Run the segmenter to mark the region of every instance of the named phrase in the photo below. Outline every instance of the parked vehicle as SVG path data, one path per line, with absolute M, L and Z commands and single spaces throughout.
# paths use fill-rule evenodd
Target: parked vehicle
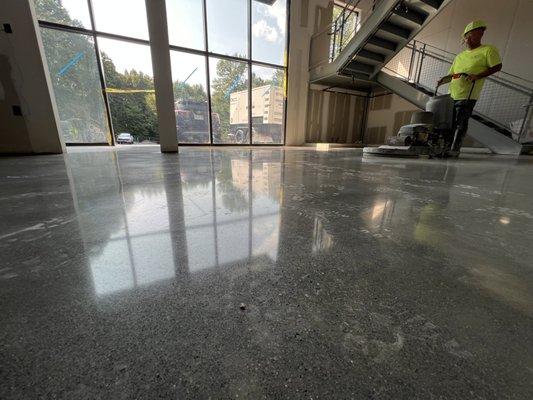
M 209 143 L 209 133 L 208 106 L 207 101 L 179 100 L 175 102 L 175 108 L 178 137 L 178 141 L 184 143 Z M 211 113 L 211 123 L 214 137 L 218 137 L 220 129 L 220 119 L 218 113 Z
M 283 109 L 284 102 L 283 89 L 280 87 L 272 85 L 265 85 L 252 89 L 252 127 L 255 141 L 267 143 L 270 142 L 279 143 L 282 139 Z M 230 130 L 229 135 L 236 144 L 249 143 L 248 108 L 248 90 L 241 91 L 232 93 L 230 97 Z
M 132 144 L 134 143 L 134 139 L 132 134 L 128 133 L 121 133 L 117 136 L 116 143 L 119 144 Z

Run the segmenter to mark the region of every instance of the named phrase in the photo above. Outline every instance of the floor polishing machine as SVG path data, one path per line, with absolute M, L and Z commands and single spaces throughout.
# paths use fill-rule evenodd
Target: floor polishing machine
M 441 95 L 437 95 L 437 91 L 440 85 L 447 83 L 452 79 L 450 78 L 438 84 L 433 95 L 426 104 L 425 111 L 417 111 L 412 114 L 410 124 L 402 126 L 399 130 L 396 136 L 387 137 L 386 144 L 378 147 L 364 147 L 363 152 L 364 155 L 370 155 L 400 157 L 412 157 L 427 156 L 430 158 L 442 158 L 448 155 L 457 134 L 454 130 L 454 104 L 453 100 L 449 94 Z M 457 74 L 452 77 L 457 78 L 467 74 Z M 471 89 L 469 99 L 472 92 Z

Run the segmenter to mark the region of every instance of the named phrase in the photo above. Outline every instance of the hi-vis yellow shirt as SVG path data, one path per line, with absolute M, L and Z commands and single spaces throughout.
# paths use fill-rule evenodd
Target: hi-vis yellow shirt
M 460 53 L 456 56 L 452 65 L 449 71 L 449 75 L 462 73 L 471 74 L 478 74 L 501 63 L 501 59 L 497 48 L 491 45 L 482 45 L 472 50 L 466 50 Z M 450 96 L 455 100 L 464 100 L 468 98 L 473 83 L 463 76 L 452 80 L 449 87 Z M 481 92 L 485 79 L 476 80 L 470 99 L 477 100 Z

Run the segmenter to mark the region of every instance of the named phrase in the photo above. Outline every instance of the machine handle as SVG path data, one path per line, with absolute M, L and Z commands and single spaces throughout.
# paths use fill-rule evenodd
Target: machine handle
M 468 99 L 469 101 L 472 94 L 476 81 L 473 81 L 472 84 L 468 97 L 467 101 Z
M 450 82 L 451 82 L 452 78 L 454 79 L 458 79 L 462 77 L 463 76 L 467 76 L 470 74 L 464 73 L 458 73 L 447 77 L 441 81 L 437 82 L 434 93 L 434 96 L 437 96 L 437 92 L 439 87 Z M 470 100 L 471 95 L 473 91 L 476 81 L 473 81 L 472 84 L 467 100 Z

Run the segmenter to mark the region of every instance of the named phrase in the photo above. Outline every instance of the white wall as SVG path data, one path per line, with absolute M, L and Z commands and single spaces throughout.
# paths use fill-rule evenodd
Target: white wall
M 292 0 L 290 8 L 290 39 L 289 48 L 287 102 L 286 145 L 301 145 L 305 143 L 306 133 L 306 123 L 307 105 L 309 82 L 309 54 L 311 37 L 315 30 L 318 7 L 328 8 L 329 0 Z
M 365 144 L 384 144 L 386 137 L 395 136 L 400 126 L 409 122 L 410 116 L 413 112 L 419 110 L 417 107 L 397 95 L 389 94 L 376 93 L 376 97 L 370 100 L 368 114 L 366 129 L 364 139 Z
M 12 35 L 0 31 L 0 54 L 4 56 L 4 66 L 0 71 L 3 75 L 0 80 L 6 90 L 5 100 L 0 102 L 2 120 L 0 126 L 0 153 L 62 153 L 64 149 L 59 132 L 59 120 L 54 98 L 50 79 L 43 56 L 44 52 L 34 13 L 33 0 L 0 0 L 0 24 L 7 23 L 11 24 L 13 31 Z M 24 122 L 18 117 L 12 115 L 11 106 L 13 101 L 19 102 L 22 109 Z
M 318 85 L 311 85 L 308 97 L 308 109 L 307 116 L 306 143 L 333 143 L 354 144 L 360 142 L 363 134 L 363 126 L 366 103 L 366 94 L 353 91 L 340 90 L 334 89 L 330 91 L 323 91 L 328 87 L 322 87 Z
M 327 142 L 332 141 L 346 143 L 353 143 L 358 141 L 361 135 L 360 130 L 363 123 L 363 113 L 360 109 L 362 102 L 355 97 L 344 94 L 332 94 L 309 89 L 310 44 L 312 35 L 321 31 L 331 22 L 333 1 L 329 0 L 292 0 L 291 5 L 289 60 L 288 98 L 287 112 L 286 145 L 301 145 L 306 142 Z M 327 60 L 329 49 L 329 36 L 324 35 L 324 42 L 322 46 L 318 46 L 324 54 L 314 54 L 314 63 L 323 58 Z M 372 0 L 362 0 L 358 5 L 363 19 L 371 8 Z M 347 114 L 343 115 L 341 110 L 346 110 Z M 350 110 L 357 110 L 356 115 Z M 308 116 L 311 111 L 314 115 Z M 342 121 L 338 120 L 342 115 Z

